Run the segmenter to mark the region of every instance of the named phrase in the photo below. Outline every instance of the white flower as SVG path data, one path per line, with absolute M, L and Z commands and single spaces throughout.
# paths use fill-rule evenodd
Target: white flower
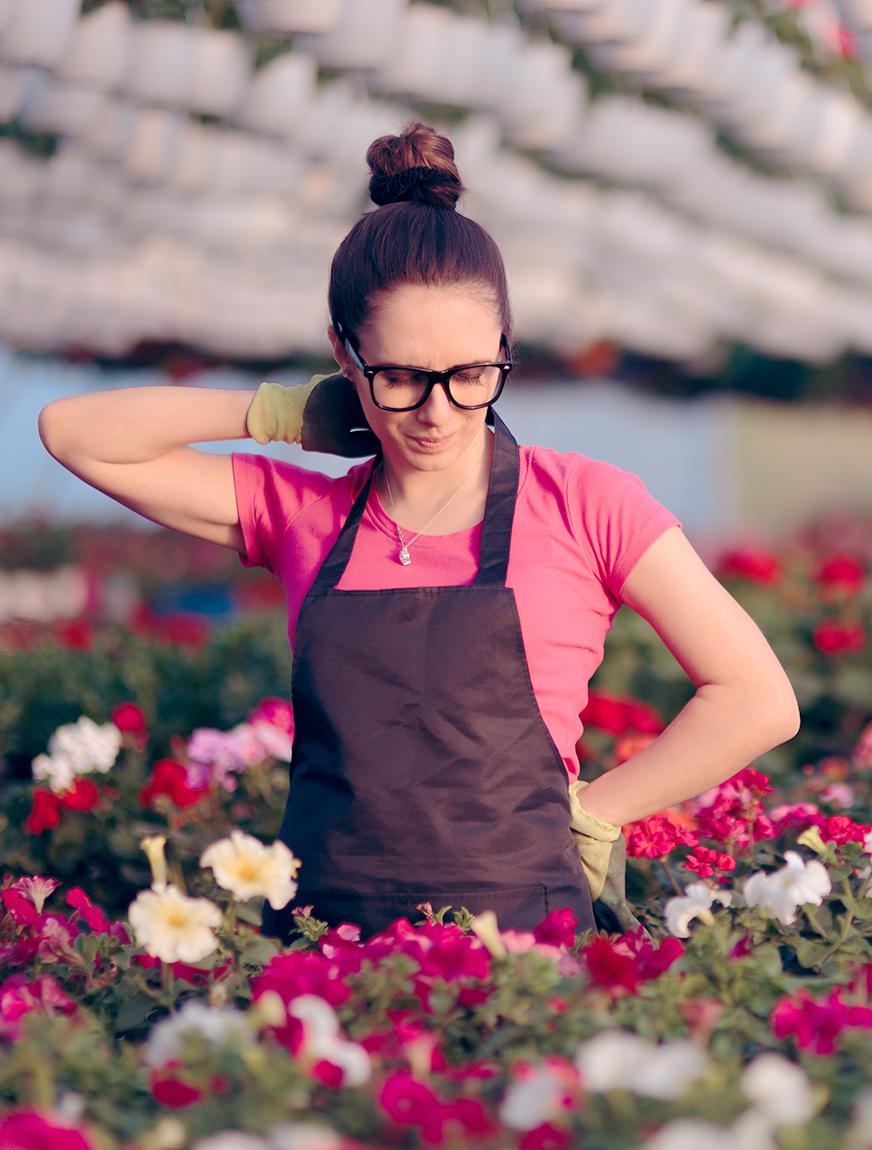
M 217 939 L 213 932 L 222 920 L 221 910 L 207 899 L 186 897 L 175 885 L 165 883 L 152 885 L 152 889 L 140 892 L 128 909 L 128 919 L 139 943 L 149 954 L 167 962 L 181 961 L 187 963 L 195 963 L 210 954 L 217 946 Z
M 865 835 L 863 845 L 863 849 L 865 853 L 872 855 L 872 830 Z
M 777 1052 L 767 1052 L 759 1055 L 745 1068 L 740 1081 L 742 1091 L 760 1113 L 768 1117 L 774 1125 L 802 1125 L 812 1117 L 815 1111 L 810 1080 L 802 1068 Z
M 806 904 L 820 905 L 824 896 L 831 891 L 831 882 L 826 869 L 820 861 L 814 860 L 807 863 L 796 851 L 785 851 L 786 866 L 772 873 L 757 872 L 746 881 L 744 887 L 744 896 L 748 906 L 759 907 L 770 912 L 784 925 L 793 924 L 799 906 Z
M 252 725 L 259 741 L 272 758 L 289 763 L 292 753 L 293 738 L 287 732 L 264 720 L 258 720 Z
M 341 1038 L 338 1019 L 331 1005 L 319 996 L 305 993 L 295 998 L 287 1008 L 289 1013 L 302 1021 L 305 1035 L 304 1050 L 306 1055 L 313 1060 L 326 1059 L 343 1070 L 343 1085 L 359 1086 L 370 1078 L 371 1064 L 368 1052 L 358 1044 Z
M 36 755 L 32 763 L 33 777 L 40 781 L 47 781 L 52 791 L 61 795 L 72 787 L 77 776 L 97 771 L 107 773 L 115 762 L 121 745 L 122 734 L 113 722 L 99 726 L 84 715 L 75 724 L 62 725 L 56 729 L 49 741 L 49 754 Z
M 70 760 L 77 774 L 84 774 L 93 771 L 107 773 L 115 763 L 122 741 L 122 733 L 114 723 L 98 725 L 86 716 L 81 716 L 75 724 L 62 725 L 54 732 L 49 741 L 49 751 L 53 756 L 59 755 Z
M 667 927 L 673 935 L 686 938 L 689 934 L 689 922 L 696 917 L 709 924 L 713 922 L 711 907 L 714 902 L 719 902 L 725 906 L 729 906 L 732 900 L 731 892 L 717 890 L 703 882 L 694 882 L 686 888 L 685 895 L 672 898 L 668 900 L 665 907 Z
M 198 999 L 187 999 L 178 1011 L 160 1020 L 150 1032 L 143 1050 L 143 1057 L 147 1066 L 161 1067 L 180 1054 L 182 1047 L 182 1034 L 194 1032 L 200 1034 L 210 1047 L 218 1049 L 231 1042 L 239 1041 L 246 1045 L 253 1043 L 256 1039 L 245 1013 L 230 1007 L 213 1008 Z
M 760 1123 L 758 1115 L 750 1112 L 740 1116 L 730 1128 L 719 1127 L 702 1120 L 693 1118 L 679 1119 L 661 1128 L 654 1137 L 644 1143 L 641 1150 L 742 1150 L 778 1150 L 769 1129 Z
M 555 1117 L 563 1109 L 566 1095 L 566 1082 L 545 1064 L 538 1064 L 522 1077 L 516 1077 L 508 1087 L 499 1108 L 499 1117 L 504 1124 L 516 1130 L 529 1130 Z
M 294 877 L 301 863 L 283 842 L 278 840 L 268 847 L 255 837 L 234 829 L 230 836 L 212 844 L 204 850 L 200 858 L 200 866 L 211 868 L 219 885 L 243 901 L 256 896 L 264 896 L 274 910 L 285 906 L 297 891 L 297 884 Z
M 585 1087 L 592 1092 L 623 1089 L 639 1094 L 662 1099 L 676 1099 L 682 1096 L 690 1084 L 707 1073 L 709 1061 L 705 1051 L 691 1041 L 682 1039 L 657 1045 L 628 1031 L 604 1031 L 578 1048 L 575 1061 Z
M 265 1139 L 259 1135 L 249 1132 L 233 1129 L 228 1129 L 199 1139 L 191 1145 L 190 1150 L 268 1150 L 269 1145 Z
M 339 1150 L 347 1144 L 340 1135 L 325 1126 L 303 1122 L 287 1122 L 274 1127 L 269 1133 L 269 1150 Z

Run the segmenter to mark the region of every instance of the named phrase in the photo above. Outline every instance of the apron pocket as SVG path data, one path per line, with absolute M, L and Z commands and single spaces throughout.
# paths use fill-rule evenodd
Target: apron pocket
M 426 916 L 416 908 L 418 903 L 429 902 L 435 912 L 449 904 L 453 912 L 463 906 L 476 915 L 490 909 L 495 912 L 500 929 L 531 930 L 547 915 L 547 888 L 542 883 L 514 887 L 491 889 L 448 889 L 407 892 L 386 891 L 377 893 L 326 889 L 309 891 L 295 897 L 294 905 L 312 904 L 312 916 L 328 922 L 332 928 L 345 921 L 360 925 L 362 939 L 385 929 L 398 918 L 407 917 L 413 924 Z M 450 922 L 451 910 L 445 915 Z

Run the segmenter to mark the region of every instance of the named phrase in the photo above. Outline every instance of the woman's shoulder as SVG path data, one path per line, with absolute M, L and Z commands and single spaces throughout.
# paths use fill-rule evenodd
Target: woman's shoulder
M 345 500 L 359 491 L 369 474 L 372 464 L 370 459 L 353 466 L 344 474 L 336 476 L 264 454 L 244 452 L 232 452 L 232 458 L 235 478 L 265 494 L 270 493 L 279 500 L 302 505 L 323 499 L 329 502 Z
M 642 484 L 641 478 L 633 472 L 602 459 L 578 451 L 562 451 L 537 445 L 519 445 L 523 471 L 533 484 L 559 485 L 563 490 L 575 492 L 581 484 L 591 496 L 602 491 L 608 492 L 627 483 Z

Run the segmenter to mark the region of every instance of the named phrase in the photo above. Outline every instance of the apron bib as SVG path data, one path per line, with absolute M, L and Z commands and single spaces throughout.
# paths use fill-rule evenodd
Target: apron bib
M 514 593 L 506 579 L 519 472 L 518 443 L 494 412 L 495 440 L 481 540 L 479 570 L 472 585 L 366 590 L 337 590 L 350 556 L 375 473 L 376 464 L 302 604 L 295 639 L 291 688 L 295 720 L 290 790 L 278 837 L 301 859 L 296 896 L 280 911 L 264 904 L 261 933 L 287 941 L 294 924 L 290 907 L 312 904 L 312 915 L 329 923 L 357 922 L 364 940 L 399 918 L 420 919 L 417 903 L 495 911 L 501 928 L 532 929 L 550 910 L 570 906 L 582 930 L 595 926 L 589 887 L 571 834 L 567 770 L 542 718 L 532 689 Z

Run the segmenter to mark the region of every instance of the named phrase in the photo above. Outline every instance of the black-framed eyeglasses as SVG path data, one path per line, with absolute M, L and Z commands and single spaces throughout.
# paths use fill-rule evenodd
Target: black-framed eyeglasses
M 450 402 L 462 410 L 474 410 L 490 406 L 499 398 L 513 365 L 509 344 L 504 332 L 500 338 L 500 351 L 505 350 L 505 359 L 486 363 L 472 363 L 456 365 L 444 371 L 426 369 L 414 366 L 386 363 L 369 365 L 365 363 L 349 335 L 343 340 L 347 351 L 368 381 L 373 403 L 382 410 L 396 412 L 415 410 L 424 405 L 436 384 L 443 384 Z

